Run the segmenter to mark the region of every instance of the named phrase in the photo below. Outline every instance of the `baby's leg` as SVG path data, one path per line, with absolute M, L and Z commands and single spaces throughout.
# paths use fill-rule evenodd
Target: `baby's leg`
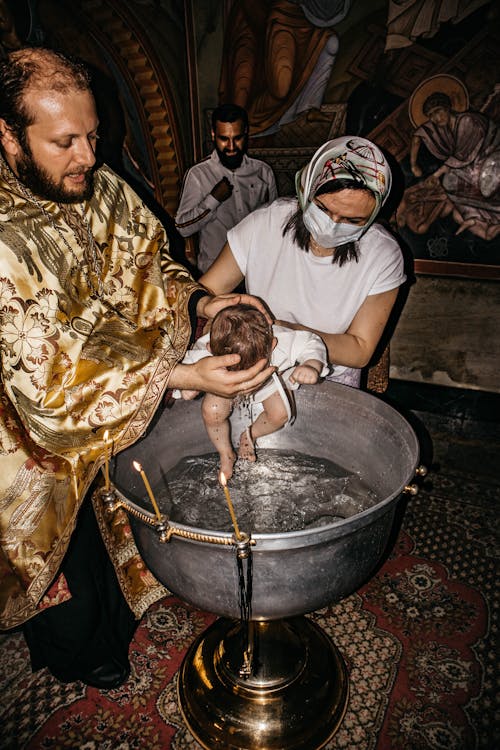
M 241 435 L 240 438 L 238 450 L 238 457 L 251 462 L 256 462 L 256 456 L 252 434 L 252 426 L 248 426 Z
M 220 456 L 220 469 L 225 474 L 226 480 L 232 476 L 234 464 L 236 460 L 236 455 L 231 444 L 229 416 L 232 409 L 232 404 L 231 400 L 207 393 L 203 398 L 202 407 L 202 416 L 210 439 Z
M 270 434 L 283 426 L 286 422 L 288 418 L 287 411 L 279 393 L 275 392 L 263 402 L 263 410 L 259 415 L 251 427 L 244 431 L 240 437 L 238 456 L 250 461 L 256 461 L 256 456 L 254 446 L 254 441 L 259 437 Z

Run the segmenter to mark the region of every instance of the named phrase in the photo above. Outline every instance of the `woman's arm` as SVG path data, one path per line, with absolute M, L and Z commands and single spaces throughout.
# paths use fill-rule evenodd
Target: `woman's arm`
M 375 295 L 368 296 L 358 311 L 349 328 L 344 334 L 331 334 L 299 324 L 276 320 L 276 323 L 298 330 L 307 330 L 318 334 L 323 340 L 327 348 L 329 361 L 334 364 L 358 368 L 365 367 L 369 362 L 381 337 L 398 294 L 398 288 Z
M 226 242 L 218 257 L 213 264 L 203 276 L 199 279 L 199 283 L 201 284 L 213 294 L 218 295 L 230 292 L 237 287 L 244 277 L 234 257 L 228 242 Z
M 213 318 L 221 308 L 241 303 L 253 305 L 263 313 L 269 323 L 273 322 L 269 311 L 263 302 L 257 297 L 243 293 L 230 293 L 244 278 L 235 260 L 230 247 L 227 241 L 219 256 L 207 272 L 199 279 L 199 283 L 203 285 L 212 296 L 202 298 L 197 305 L 197 315 L 201 317 Z

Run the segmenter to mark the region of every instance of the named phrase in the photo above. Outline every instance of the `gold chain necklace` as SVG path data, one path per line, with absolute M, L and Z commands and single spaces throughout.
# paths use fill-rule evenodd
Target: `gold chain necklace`
M 327 249 L 317 243 L 311 235 L 310 240 L 310 248 L 314 255 L 318 257 L 327 257 L 334 254 L 335 248 Z

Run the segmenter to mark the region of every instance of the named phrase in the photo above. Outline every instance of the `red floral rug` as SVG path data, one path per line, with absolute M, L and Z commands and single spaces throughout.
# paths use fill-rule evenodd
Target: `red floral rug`
M 408 502 L 401 531 L 390 556 L 366 586 L 348 598 L 311 616 L 333 639 L 345 659 L 349 671 L 350 695 L 346 715 L 335 737 L 326 745 L 327 750 L 491 750 L 500 747 L 500 736 L 494 720 L 498 712 L 498 589 L 496 581 L 498 541 L 495 537 L 499 483 L 466 475 L 449 477 L 437 474 L 432 479 L 433 486 Z M 199 746 L 184 726 L 176 701 L 176 675 L 189 644 L 215 619 L 213 615 L 197 611 L 172 596 L 151 608 L 143 619 L 131 647 L 131 677 L 120 689 L 101 693 L 80 683 L 61 685 L 44 670 L 31 675 L 27 651 L 21 633 L 0 635 L 0 750 L 76 750 L 198 750 Z

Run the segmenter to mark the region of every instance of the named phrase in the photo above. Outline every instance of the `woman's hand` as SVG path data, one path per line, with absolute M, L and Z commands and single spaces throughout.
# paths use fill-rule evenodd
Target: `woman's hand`
M 221 310 L 227 307 L 242 303 L 252 305 L 262 312 L 270 324 L 273 322 L 268 309 L 262 301 L 257 297 L 243 293 L 228 293 L 215 296 L 207 296 L 200 299 L 197 305 L 197 314 L 199 317 L 211 319 Z
M 229 354 L 215 357 L 204 357 L 195 363 L 189 365 L 181 363 L 175 367 L 169 380 L 169 387 L 174 388 L 194 390 L 208 392 L 227 398 L 233 398 L 239 395 L 248 395 L 260 387 L 272 374 L 275 368 L 267 365 L 267 360 L 261 359 L 254 365 L 246 370 L 233 371 L 226 369 L 240 361 L 240 354 Z

